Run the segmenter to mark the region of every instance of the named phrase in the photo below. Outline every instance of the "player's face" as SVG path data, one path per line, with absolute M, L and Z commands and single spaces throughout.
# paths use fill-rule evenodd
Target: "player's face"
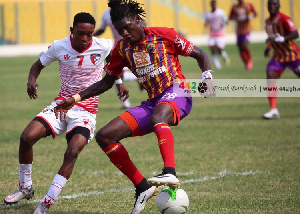
M 113 24 L 118 33 L 128 42 L 131 43 L 135 43 L 141 41 L 144 37 L 145 35 L 142 23 L 142 20 L 137 16 L 133 18 L 131 17 L 126 17 L 121 20 L 114 23 Z
M 268 10 L 270 14 L 271 17 L 275 16 L 279 11 L 280 5 L 279 0 L 269 0 L 268 3 Z
M 216 1 L 211 1 L 211 6 L 212 10 L 215 10 L 216 8 Z
M 93 24 L 87 23 L 78 23 L 73 29 L 72 27 L 70 28 L 72 35 L 73 33 L 73 38 L 72 42 L 75 47 L 79 50 L 83 50 L 87 48 L 90 43 L 91 39 L 92 39 L 92 35 L 94 31 L 95 27 Z

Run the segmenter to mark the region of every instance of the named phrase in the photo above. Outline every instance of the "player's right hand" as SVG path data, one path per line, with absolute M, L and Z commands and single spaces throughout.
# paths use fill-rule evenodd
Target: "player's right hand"
M 34 99 L 38 98 L 37 90 L 39 86 L 40 85 L 35 82 L 34 83 L 28 82 L 27 85 L 27 89 L 28 97 L 29 95 L 30 99 Z
M 66 120 L 66 117 L 68 110 L 72 108 L 75 104 L 75 99 L 72 97 L 68 98 L 67 98 L 63 100 L 59 103 L 56 104 L 58 105 L 54 108 L 54 112 L 57 119 L 58 119 L 58 115 L 59 116 L 61 121 Z

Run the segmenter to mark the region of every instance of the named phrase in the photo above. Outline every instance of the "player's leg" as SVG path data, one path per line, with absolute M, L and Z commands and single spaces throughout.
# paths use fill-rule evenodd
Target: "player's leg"
M 279 119 L 280 117 L 279 110 L 278 112 L 277 105 L 277 91 L 271 89 L 276 87 L 276 79 L 280 78 L 280 76 L 282 72 L 285 68 L 282 63 L 278 62 L 280 61 L 270 60 L 267 66 L 266 72 L 267 78 L 267 87 L 271 90 L 268 90 L 268 99 L 270 107 L 270 111 L 269 111 L 261 116 L 265 119 Z
M 53 204 L 70 177 L 72 173 L 74 166 L 79 155 L 83 148 L 93 139 L 96 122 L 96 115 L 83 110 L 77 108 L 79 107 L 74 107 L 68 111 L 66 121 L 60 121 L 59 119 L 53 118 L 52 124 L 58 123 L 55 127 L 58 127 L 60 124 L 60 130 L 55 133 L 60 134 L 66 130 L 67 148 L 65 152 L 64 157 L 63 164 L 54 178 L 47 193 L 40 202 L 35 211 L 35 213 L 39 213 L 44 210 L 48 210 Z M 51 116 L 55 117 L 54 112 Z
M 147 200 L 158 193 L 158 189 L 149 185 L 144 177 L 132 162 L 126 149 L 120 142 L 123 138 L 132 136 L 143 135 L 148 133 L 148 131 L 141 131 L 137 120 L 132 116 L 136 114 L 141 116 L 145 114 L 144 120 L 147 116 L 143 108 L 135 107 L 136 108 L 130 109 L 131 113 L 126 112 L 109 122 L 107 125 L 100 129 L 96 135 L 96 140 L 99 145 L 105 153 L 109 158 L 112 163 L 125 175 L 129 178 L 135 187 L 136 191 L 135 195 L 136 199 L 132 213 L 140 213 L 144 208 Z
M 85 127 L 78 126 L 71 131 L 66 135 L 68 145 L 64 155 L 63 163 L 57 174 L 55 176 L 46 195 L 42 199 L 38 205 L 34 213 L 43 213 L 49 209 L 52 206 L 70 177 L 78 157 L 83 148 L 88 144 L 90 137 L 90 130 Z
M 153 113 L 150 120 L 151 124 L 154 128 L 154 131 L 157 137 L 158 144 L 163 161 L 164 165 L 162 173 L 152 178 L 148 179 L 148 183 L 155 186 L 162 185 L 167 185 L 171 188 L 175 188 L 180 185 L 179 181 L 176 176 L 175 163 L 174 143 L 174 139 L 172 131 L 170 126 L 178 125 L 181 119 L 185 117 L 190 113 L 192 106 L 192 97 L 186 97 L 179 95 L 181 94 L 179 90 L 184 90 L 179 88 L 176 93 L 172 93 L 173 88 L 169 88 L 164 94 L 164 95 L 159 101 L 154 109 Z
M 239 49 L 240 55 L 245 65 L 245 67 L 247 70 L 251 70 L 253 66 L 253 63 L 249 47 L 248 46 L 250 35 L 251 34 L 244 34 L 242 35 L 238 35 L 237 40 L 237 44 Z
M 220 56 L 221 54 L 221 56 L 226 64 L 229 65 L 230 63 L 230 59 L 226 51 L 225 52 L 225 48 L 226 42 L 224 37 L 220 37 L 219 39 L 218 37 L 217 44 L 217 49 Z
M 209 46 L 212 58 L 212 60 L 214 64 L 217 69 L 221 69 L 221 65 L 217 55 L 216 46 L 216 38 L 214 38 L 210 37 L 209 42 Z
M 48 124 L 43 120 L 37 117 L 29 123 L 27 127 L 24 130 L 20 138 L 19 153 L 19 168 L 20 166 L 19 175 L 19 189 L 15 192 L 9 195 L 4 199 L 4 203 L 9 204 L 17 204 L 20 200 L 25 199 L 29 200 L 33 197 L 34 193 L 33 187 L 32 176 L 33 150 L 33 145 L 41 138 L 52 134 L 51 130 Z

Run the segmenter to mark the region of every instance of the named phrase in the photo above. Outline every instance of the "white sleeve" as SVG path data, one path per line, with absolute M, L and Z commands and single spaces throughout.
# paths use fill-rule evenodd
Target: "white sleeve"
M 226 15 L 225 11 L 222 11 L 223 15 L 223 19 L 226 24 L 228 21 L 228 19 Z
M 209 22 L 209 13 L 207 11 L 204 16 L 205 23 Z
M 101 29 L 105 30 L 108 25 L 107 18 L 107 11 L 105 11 L 102 16 L 100 28 Z
M 110 39 L 105 39 L 106 41 L 105 45 L 106 49 L 106 54 L 105 58 L 110 54 L 113 46 L 113 41 Z
M 40 60 L 43 66 L 47 66 L 51 63 L 57 60 L 55 53 L 55 45 L 53 42 L 48 48 L 48 50 L 44 52 L 41 52 L 40 55 Z

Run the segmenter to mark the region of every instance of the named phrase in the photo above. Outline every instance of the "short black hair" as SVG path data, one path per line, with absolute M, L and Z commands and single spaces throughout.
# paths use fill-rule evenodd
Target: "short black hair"
M 89 23 L 95 26 L 96 24 L 96 22 L 94 18 L 91 14 L 84 12 L 79 12 L 81 13 L 77 13 L 74 17 L 73 23 L 73 27 L 76 27 L 78 23 Z
M 137 15 L 145 17 L 145 10 L 139 5 L 141 4 L 137 2 L 132 0 L 110 0 L 108 3 L 108 7 L 112 8 L 111 9 L 110 13 L 112 22 L 114 23 L 121 20 L 126 17 L 134 17 Z

